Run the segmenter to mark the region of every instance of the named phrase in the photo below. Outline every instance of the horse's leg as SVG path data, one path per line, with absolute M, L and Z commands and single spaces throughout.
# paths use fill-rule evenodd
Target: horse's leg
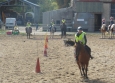
M 111 38 L 111 30 L 110 33 L 110 37 L 108 38 Z
M 53 33 L 51 31 L 51 38 L 53 38 Z
M 108 30 L 108 35 L 110 39 L 110 32 Z
M 86 74 L 85 75 L 86 79 L 88 79 L 87 70 L 88 72 L 88 64 L 87 62 L 85 69 Z
M 113 32 L 113 39 L 114 37 L 114 30 Z
M 51 37 L 51 31 L 50 33 L 50 39 Z
M 28 38 L 28 32 L 27 34 L 27 40 Z
M 112 30 L 112 38 L 114 38 L 114 32 Z
M 110 34 L 109 38 L 111 38 L 111 32 L 110 30 Z
M 112 30 L 111 32 L 111 39 L 112 37 Z
M 52 38 L 52 32 L 50 32 L 50 38 Z
M 29 34 L 29 40 L 30 38 L 30 32 Z
M 52 39 L 54 36 L 54 32 L 52 32 Z
M 100 38 L 103 38 L 103 31 L 102 33 L 102 37 Z
M 64 35 L 66 39 L 66 30 L 64 30 Z
M 83 76 L 83 74 L 81 70 L 81 67 L 78 61 L 77 62 L 80 72 L 81 76 Z
M 61 29 L 61 31 L 61 37 L 62 39 L 62 35 L 63 33 Z
M 82 63 L 82 71 L 85 78 L 85 67 Z
M 63 36 L 63 30 L 61 30 L 61 39 Z
M 104 33 L 104 39 L 105 37 L 105 31 Z

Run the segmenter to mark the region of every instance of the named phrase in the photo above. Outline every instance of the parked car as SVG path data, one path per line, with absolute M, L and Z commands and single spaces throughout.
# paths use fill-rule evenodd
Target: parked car
M 16 25 L 16 18 L 6 18 L 5 26 L 7 30 L 8 29 L 13 30 Z

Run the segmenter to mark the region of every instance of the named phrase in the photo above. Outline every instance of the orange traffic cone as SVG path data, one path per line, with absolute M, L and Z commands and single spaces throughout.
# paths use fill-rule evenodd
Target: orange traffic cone
M 45 43 L 45 49 L 48 49 L 47 43 Z
M 48 42 L 48 36 L 46 36 L 46 42 Z
M 47 49 L 45 47 L 44 52 L 44 56 L 47 56 Z
M 36 73 L 40 73 L 40 68 L 39 57 L 37 60 L 36 69 Z

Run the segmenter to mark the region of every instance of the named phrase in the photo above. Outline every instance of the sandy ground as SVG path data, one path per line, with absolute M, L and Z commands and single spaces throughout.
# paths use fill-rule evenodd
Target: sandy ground
M 49 37 L 48 43 L 47 56 L 49 57 L 45 57 L 43 52 L 44 50 L 44 37 L 46 36 L 37 36 L 30 38 L 32 39 L 27 39 L 26 36 L 15 36 L 1 35 L 0 38 L 0 83 L 115 83 L 115 39 L 107 39 L 109 38 L 104 39 L 100 39 L 100 35 L 102 34 L 95 34 L 89 33 L 91 34 L 87 34 L 88 42 L 87 44 L 91 47 L 92 51 L 92 56 L 94 56 L 94 60 L 90 60 L 88 70 L 89 68 L 88 75 L 89 79 L 87 80 L 85 80 L 81 78 L 79 70 L 74 58 L 73 53 L 73 47 L 68 47 L 64 46 L 64 44 L 63 39 L 60 39 L 60 36 L 56 36 L 55 39 L 50 39 Z M 41 73 L 36 73 L 35 71 L 37 59 L 39 56 Z M 74 38 L 74 36 L 67 36 L 67 38 Z

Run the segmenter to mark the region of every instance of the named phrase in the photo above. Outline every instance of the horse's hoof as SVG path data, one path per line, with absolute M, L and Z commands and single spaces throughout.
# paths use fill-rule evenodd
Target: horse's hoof
M 88 79 L 88 77 L 85 78 Z
M 84 76 L 79 77 L 82 78 L 84 78 Z
M 90 57 L 92 59 L 95 57 Z

